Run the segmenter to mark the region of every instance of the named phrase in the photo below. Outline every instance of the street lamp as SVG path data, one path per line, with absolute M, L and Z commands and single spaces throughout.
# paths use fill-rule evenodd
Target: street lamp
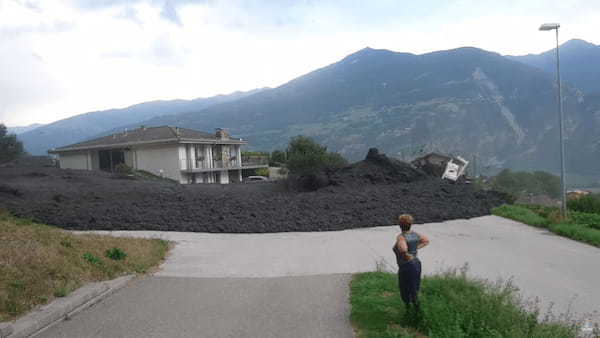
M 557 23 L 545 23 L 540 26 L 539 30 L 542 31 L 556 30 L 556 58 L 557 74 L 558 96 L 559 123 L 560 145 L 561 174 L 561 212 L 563 217 L 566 216 L 567 209 L 566 206 L 565 175 L 565 155 L 563 133 L 563 106 L 561 94 L 560 68 L 559 61 L 559 49 L 558 30 L 561 24 Z

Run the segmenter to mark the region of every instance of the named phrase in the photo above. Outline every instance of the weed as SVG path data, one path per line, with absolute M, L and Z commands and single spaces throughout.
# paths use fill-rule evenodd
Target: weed
M 114 260 L 124 260 L 127 256 L 127 255 L 122 249 L 114 247 L 108 250 L 106 250 L 105 255 L 106 257 L 111 259 Z
M 102 260 L 93 254 L 87 252 L 82 255 L 82 256 L 85 260 L 94 265 L 99 266 L 103 264 Z
M 587 195 L 576 199 L 570 200 L 567 202 L 569 210 L 572 210 L 582 212 L 600 214 L 600 196 L 596 195 Z
M 69 291 L 67 287 L 59 287 L 55 289 L 54 294 L 55 297 L 66 297 L 69 293 Z
M 68 239 L 62 239 L 60 242 L 61 245 L 66 248 L 71 248 L 73 247 L 72 242 Z

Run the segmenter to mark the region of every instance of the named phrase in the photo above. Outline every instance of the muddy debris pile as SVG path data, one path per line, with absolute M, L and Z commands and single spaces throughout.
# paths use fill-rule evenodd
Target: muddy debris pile
M 427 175 L 407 164 L 390 159 L 372 149 L 365 160 L 329 173 L 330 185 L 315 191 L 297 192 L 286 190 L 284 184 L 273 182 L 252 184 L 208 185 L 183 185 L 163 180 L 147 180 L 143 179 L 125 180 L 115 179 L 113 174 L 96 171 L 66 170 L 45 167 L 35 168 L 0 168 L 0 209 L 6 209 L 17 216 L 30 218 L 40 222 L 68 229 L 87 230 L 149 230 L 236 233 L 257 233 L 303 231 L 325 231 L 377 226 L 394 224 L 399 213 L 412 213 L 418 223 L 437 222 L 453 219 L 468 218 L 490 214 L 490 209 L 505 202 L 507 196 L 493 191 L 476 191 L 471 185 L 450 183 Z
M 336 170 L 328 173 L 330 184 L 339 186 L 346 185 L 379 184 L 394 184 L 414 182 L 432 178 L 429 175 L 413 167 L 409 164 L 398 160 L 389 158 L 384 154 L 379 153 L 378 148 L 370 148 L 364 160 Z

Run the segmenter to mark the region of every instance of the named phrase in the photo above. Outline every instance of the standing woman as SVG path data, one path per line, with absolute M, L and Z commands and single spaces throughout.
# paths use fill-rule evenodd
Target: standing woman
M 421 263 L 417 256 L 417 250 L 424 247 L 429 244 L 429 239 L 424 235 L 411 231 L 411 227 L 413 223 L 413 217 L 408 214 L 399 215 L 399 223 L 402 233 L 397 236 L 393 250 L 396 256 L 398 267 L 398 274 L 399 286 L 401 297 L 409 311 L 412 303 L 415 310 L 419 310 L 418 293 L 420 288 L 421 274 Z

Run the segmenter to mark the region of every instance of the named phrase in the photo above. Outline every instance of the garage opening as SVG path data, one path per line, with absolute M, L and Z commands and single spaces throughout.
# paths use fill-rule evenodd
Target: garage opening
M 99 166 L 100 170 L 109 171 L 111 172 L 114 171 L 116 166 L 120 164 L 124 164 L 125 160 L 124 151 L 120 149 L 114 149 L 110 150 L 99 150 Z

